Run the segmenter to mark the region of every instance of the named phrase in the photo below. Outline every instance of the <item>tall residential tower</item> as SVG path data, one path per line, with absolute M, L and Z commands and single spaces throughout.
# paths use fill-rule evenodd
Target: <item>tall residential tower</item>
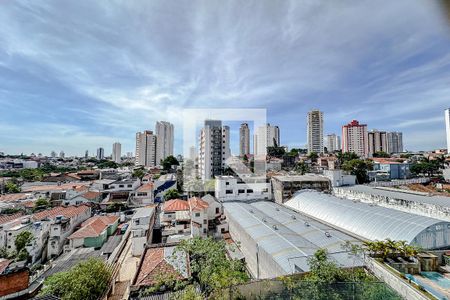
M 447 153 L 450 154 L 450 108 L 449 108 L 445 110 L 445 117 L 446 127 L 447 145 Z
M 369 152 L 368 145 L 368 139 L 367 124 L 361 124 L 356 120 L 352 120 L 349 124 L 342 126 L 342 153 L 348 152 L 352 152 L 356 153 L 359 157 L 368 157 Z
M 239 151 L 241 158 L 250 154 L 250 132 L 249 127 L 247 123 L 242 123 L 240 127 L 239 136 Z
M 155 127 L 155 134 L 157 139 L 156 150 L 156 164 L 160 164 L 160 162 L 169 156 L 173 155 L 174 141 L 174 127 L 171 123 L 163 121 L 157 121 Z
M 135 161 L 135 165 L 137 166 L 154 167 L 156 164 L 156 148 L 157 142 L 156 135 L 153 134 L 153 131 L 147 130 L 145 131 L 136 133 L 136 142 Z
M 317 110 L 313 110 L 308 112 L 307 121 L 307 131 L 308 153 L 316 152 L 314 153 L 320 154 L 324 152 L 323 139 L 323 112 Z
M 117 163 L 121 163 L 121 144 L 119 142 L 115 142 L 113 145 L 112 150 L 112 161 L 113 161 Z
M 267 125 L 261 126 L 257 128 L 254 137 L 254 156 L 267 155 L 267 147 L 280 146 L 280 130 L 278 126 L 272 126 L 268 123 Z

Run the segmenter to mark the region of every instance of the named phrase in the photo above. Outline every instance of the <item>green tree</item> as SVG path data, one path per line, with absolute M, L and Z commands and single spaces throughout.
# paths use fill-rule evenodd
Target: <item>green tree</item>
M 342 165 L 342 169 L 349 172 L 353 175 L 355 175 L 358 183 L 360 184 L 364 183 L 368 181 L 368 171 L 373 169 L 373 162 L 369 160 L 353 159 L 354 160 L 344 161 L 346 162 Z
M 5 189 L 6 193 L 19 193 L 20 191 L 20 189 L 17 184 L 12 183 L 14 182 L 8 181 L 5 186 Z
M 43 198 L 39 198 L 34 204 L 33 212 L 34 211 L 44 210 L 50 207 L 50 203 L 47 199 Z
M 18 254 L 22 249 L 24 249 L 27 244 L 32 241 L 33 237 L 32 233 L 29 231 L 21 231 L 17 236 L 15 240 L 15 247 Z
M 174 165 L 178 166 L 179 164 L 178 160 L 173 156 L 171 155 L 165 158 L 165 159 L 161 161 L 161 164 L 164 170 L 169 171 Z
M 390 158 L 390 155 L 387 153 L 383 151 L 378 151 L 374 153 L 373 156 L 373 157 L 384 158 Z
M 338 166 L 342 166 L 345 162 L 356 159 L 360 158 L 359 157 L 356 153 L 352 152 L 347 152 L 343 153 L 342 151 L 338 151 L 336 157 L 337 155 L 337 164 Z
M 274 146 L 272 147 L 267 147 L 267 155 L 271 157 L 282 158 L 282 157 L 285 153 L 285 148 L 283 147 Z
M 142 169 L 136 169 L 137 170 L 134 170 L 132 175 L 135 179 L 136 178 L 142 179 L 145 175 L 145 171 Z
M 244 283 L 250 279 L 245 271 L 245 266 L 241 261 L 228 259 L 226 255 L 225 241 L 216 241 L 211 238 L 202 239 L 199 236 L 192 239 L 182 241 L 176 248 L 182 250 L 189 255 L 190 264 L 191 268 L 192 280 L 199 285 L 202 291 L 205 295 L 220 294 L 224 288 L 234 285 Z
M 308 154 L 308 158 L 312 161 L 311 162 L 315 163 L 319 157 L 319 155 L 317 153 L 313 152 L 312 152 Z
M 304 162 L 298 162 L 294 168 L 294 171 L 302 175 L 309 172 L 310 170 L 309 165 Z
M 171 189 L 166 192 L 165 191 L 164 198 L 167 201 L 168 200 L 180 198 L 181 195 L 180 194 L 176 189 Z
M 44 283 L 41 295 L 53 295 L 59 297 L 63 300 L 94 300 L 98 299 L 103 295 L 107 288 L 111 279 L 111 268 L 100 259 L 91 259 L 78 264 L 69 270 L 69 271 L 57 273 L 47 278 Z

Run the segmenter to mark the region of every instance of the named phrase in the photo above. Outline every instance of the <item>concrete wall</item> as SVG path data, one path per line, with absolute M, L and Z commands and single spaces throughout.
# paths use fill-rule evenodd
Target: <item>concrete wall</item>
M 28 288 L 29 278 L 29 271 L 25 269 L 20 271 L 9 274 L 4 275 L 0 275 L 0 296 L 4 296 L 10 294 L 15 293 Z
M 383 281 L 387 284 L 393 289 L 401 296 L 406 299 L 411 300 L 430 300 L 427 297 L 415 288 L 406 282 L 406 280 L 396 275 L 395 271 L 387 268 L 377 261 L 371 258 L 366 258 L 367 268 L 378 278 Z

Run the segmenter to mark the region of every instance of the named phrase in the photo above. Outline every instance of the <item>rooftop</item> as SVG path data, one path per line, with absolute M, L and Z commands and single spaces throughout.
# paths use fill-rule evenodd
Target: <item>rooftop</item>
M 146 207 L 138 208 L 132 217 L 133 219 L 138 218 L 143 218 L 152 216 L 155 212 L 155 207 L 153 206 L 148 206 Z
M 348 253 L 342 249 L 342 245 L 347 241 L 356 243 L 359 241 L 353 237 L 322 223 L 320 223 L 281 205 L 268 201 L 259 201 L 251 204 L 234 202 L 224 203 L 225 211 L 230 224 L 235 221 L 244 232 L 262 249 L 275 261 L 286 274 L 290 274 L 295 267 L 305 271 L 309 271 L 308 258 L 314 254 L 318 249 L 324 248 L 328 250 L 330 257 L 336 261 L 339 265 L 348 267 L 353 265 L 353 259 L 349 257 Z
M 176 211 L 189 211 L 190 207 L 188 201 L 183 200 L 179 199 L 171 199 L 173 200 L 166 201 L 163 206 L 163 209 L 161 209 L 165 212 Z
M 137 192 L 142 192 L 153 191 L 154 186 L 153 183 L 149 182 L 151 183 L 147 183 L 140 186 L 137 190 Z
M 201 211 L 207 209 L 209 206 L 209 204 L 205 201 L 197 197 L 193 197 L 189 199 L 188 200 L 189 206 L 192 211 Z
M 32 217 L 35 220 L 41 220 L 47 218 L 53 219 L 57 216 L 63 216 L 67 218 L 71 218 L 75 216 L 83 213 L 90 209 L 87 205 L 81 205 L 79 206 L 69 206 L 65 207 L 61 206 L 56 207 L 33 214 Z
M 312 175 L 306 174 L 308 175 L 295 175 L 275 176 L 271 177 L 274 178 L 280 181 L 291 182 L 299 182 L 306 181 L 304 182 L 313 181 L 318 181 L 329 182 L 329 179 L 323 176 L 315 175 L 310 174 Z
M 118 221 L 119 217 L 115 216 L 95 216 L 82 223 L 81 228 L 76 231 L 67 238 L 71 239 L 82 238 L 92 237 L 96 237 L 100 235 L 107 227 L 113 224 Z
M 163 273 L 166 274 L 174 274 L 179 279 L 187 278 L 189 274 L 188 258 L 185 252 L 177 251 L 175 256 L 175 247 L 162 247 L 158 248 L 149 248 L 145 251 L 136 279 L 135 285 L 142 286 L 148 286 L 154 284 L 156 280 L 155 276 Z
M 353 185 L 355 186 L 341 187 L 341 189 L 369 194 L 374 195 L 386 197 L 394 199 L 399 199 L 407 201 L 420 203 L 424 203 L 441 206 L 448 207 L 450 206 L 450 197 L 442 196 L 434 196 L 420 195 L 417 193 L 412 193 L 405 191 L 400 190 L 396 191 L 378 188 L 365 185 Z

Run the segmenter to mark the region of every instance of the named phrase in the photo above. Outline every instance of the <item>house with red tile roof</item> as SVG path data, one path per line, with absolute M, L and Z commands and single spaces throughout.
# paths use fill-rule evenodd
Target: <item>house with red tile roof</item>
M 173 199 L 165 202 L 163 206 L 160 218 L 162 229 L 162 236 L 164 237 L 175 234 L 179 234 L 184 235 L 189 234 L 193 236 L 207 236 L 208 230 L 208 211 L 209 203 L 197 197 L 193 197 L 187 200 Z
M 85 221 L 81 224 L 81 228 L 73 233 L 68 237 L 70 246 L 72 249 L 81 247 L 92 248 L 99 248 L 106 242 L 108 237 L 114 234 L 118 226 L 119 220 L 119 216 L 94 216 Z
M 63 203 L 65 205 L 79 205 L 85 203 L 97 203 L 101 202 L 102 198 L 102 193 L 98 191 L 88 191 L 71 198 L 73 199 L 64 200 Z
M 133 192 L 131 194 L 130 200 L 133 205 L 140 206 L 144 206 L 155 203 L 154 202 L 154 185 L 152 182 L 149 182 L 145 183 L 139 187 Z
M 170 246 L 172 247 L 167 247 L 147 248 L 141 258 L 135 278 L 133 280 L 133 284 L 132 288 L 133 290 L 154 285 L 158 280 L 161 275 L 166 275 L 170 274 L 179 280 L 187 279 L 190 275 L 189 259 L 186 253 L 180 250 L 176 250 L 176 247 Z

